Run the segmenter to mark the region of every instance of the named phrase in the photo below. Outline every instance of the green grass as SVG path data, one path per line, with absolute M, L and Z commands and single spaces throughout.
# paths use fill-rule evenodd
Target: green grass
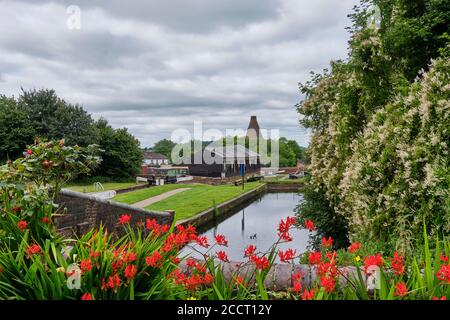
M 209 208 L 213 207 L 214 203 L 218 205 L 231 199 L 243 193 L 262 185 L 260 182 L 252 182 L 244 184 L 246 189 L 242 190 L 242 186 L 227 185 L 213 186 L 200 184 L 192 185 L 185 185 L 182 187 L 190 187 L 191 189 L 174 195 L 168 198 L 150 205 L 146 209 L 159 211 L 168 210 L 175 210 L 175 220 L 182 220 L 193 216 Z
M 115 190 L 129 187 L 137 185 L 136 184 L 136 182 L 108 182 L 106 183 L 102 183 L 103 187 L 104 187 L 105 191 L 110 190 Z M 82 192 L 88 192 L 86 193 L 94 192 L 94 184 L 88 184 L 90 185 L 82 184 L 72 184 L 65 187 L 65 188 L 73 191 Z
M 110 200 L 127 204 L 131 204 L 153 197 L 161 194 L 175 189 L 182 188 L 190 187 L 189 185 L 177 184 L 166 184 L 168 185 L 156 186 L 152 187 L 135 191 L 119 194 Z

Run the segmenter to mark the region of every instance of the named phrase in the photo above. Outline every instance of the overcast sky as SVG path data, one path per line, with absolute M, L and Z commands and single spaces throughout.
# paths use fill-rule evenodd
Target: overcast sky
M 261 128 L 279 128 L 282 136 L 294 139 L 306 147 L 309 135 L 299 125 L 295 104 L 302 99 L 297 84 L 308 80 L 310 71 L 318 72 L 329 65 L 329 60 L 346 59 L 348 34 L 344 28 L 350 25 L 347 15 L 358 0 L 112 0 L 10 1 L 0 0 L 0 94 L 18 95 L 21 87 L 25 89 L 54 88 L 59 96 L 72 103 L 79 103 L 96 118 L 103 116 L 115 127 L 127 127 L 141 142 L 142 146 L 151 146 L 161 138 L 170 138 L 172 131 L 178 128 L 193 129 L 193 120 L 202 120 L 205 128 L 246 128 L 251 115 L 257 115 Z M 81 11 L 81 29 L 68 28 L 67 23 L 72 16 L 66 12 L 69 5 L 77 5 Z

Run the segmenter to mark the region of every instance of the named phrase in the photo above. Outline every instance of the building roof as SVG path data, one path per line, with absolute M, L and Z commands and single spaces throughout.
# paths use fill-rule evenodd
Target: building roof
M 259 154 L 253 151 L 248 149 L 241 145 L 236 145 L 232 146 L 209 146 L 204 149 L 215 153 L 216 156 L 227 159 L 236 159 L 255 158 L 255 159 L 259 157 Z
M 167 160 L 168 158 L 162 154 L 155 152 L 144 152 L 144 159 L 151 160 Z

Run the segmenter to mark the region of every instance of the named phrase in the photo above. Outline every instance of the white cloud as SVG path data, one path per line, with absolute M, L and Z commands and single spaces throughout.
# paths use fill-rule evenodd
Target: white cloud
M 346 17 L 357 0 L 324 0 L 216 1 L 208 0 L 134 1 L 112 1 L 3 1 L 0 13 L 0 29 L 9 31 L 0 33 L 0 93 L 17 96 L 21 88 L 54 88 L 60 96 L 73 103 L 80 103 L 97 118 L 102 116 L 116 127 L 126 127 L 139 138 L 144 146 L 149 146 L 178 128 L 192 128 L 194 120 L 202 120 L 207 127 L 228 128 L 246 128 L 250 115 L 257 114 L 261 126 L 280 129 L 282 134 L 306 144 L 307 134 L 299 125 L 295 105 L 301 99 L 297 83 L 307 81 L 310 70 L 319 71 L 326 67 L 331 59 L 346 58 L 347 36 L 344 27 L 350 23 Z M 66 26 L 68 4 L 78 4 L 81 9 L 81 30 L 69 30 Z

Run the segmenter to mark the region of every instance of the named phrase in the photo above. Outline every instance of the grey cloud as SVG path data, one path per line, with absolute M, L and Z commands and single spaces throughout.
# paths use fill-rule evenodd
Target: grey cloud
M 194 120 L 202 120 L 208 128 L 245 128 L 250 115 L 257 114 L 263 127 L 280 129 L 282 135 L 297 139 L 302 145 L 307 144 L 308 132 L 299 126 L 295 105 L 301 98 L 297 84 L 308 79 L 310 70 L 319 71 L 326 67 L 331 59 L 345 58 L 347 34 L 344 28 L 349 22 L 346 15 L 358 0 L 318 0 L 314 1 L 298 0 L 250 0 L 214 1 L 210 0 L 138 1 L 33 1 L 3 1 L 0 13 L 0 29 L 10 31 L 0 33 L 0 94 L 17 95 L 21 88 L 53 88 L 68 101 L 81 104 L 97 118 L 103 116 L 115 126 L 126 127 L 141 140 L 143 145 L 149 146 L 161 138 L 168 137 L 174 129 L 191 127 Z M 65 9 L 70 4 L 78 4 L 82 10 L 82 30 L 68 30 L 65 25 L 67 15 Z

